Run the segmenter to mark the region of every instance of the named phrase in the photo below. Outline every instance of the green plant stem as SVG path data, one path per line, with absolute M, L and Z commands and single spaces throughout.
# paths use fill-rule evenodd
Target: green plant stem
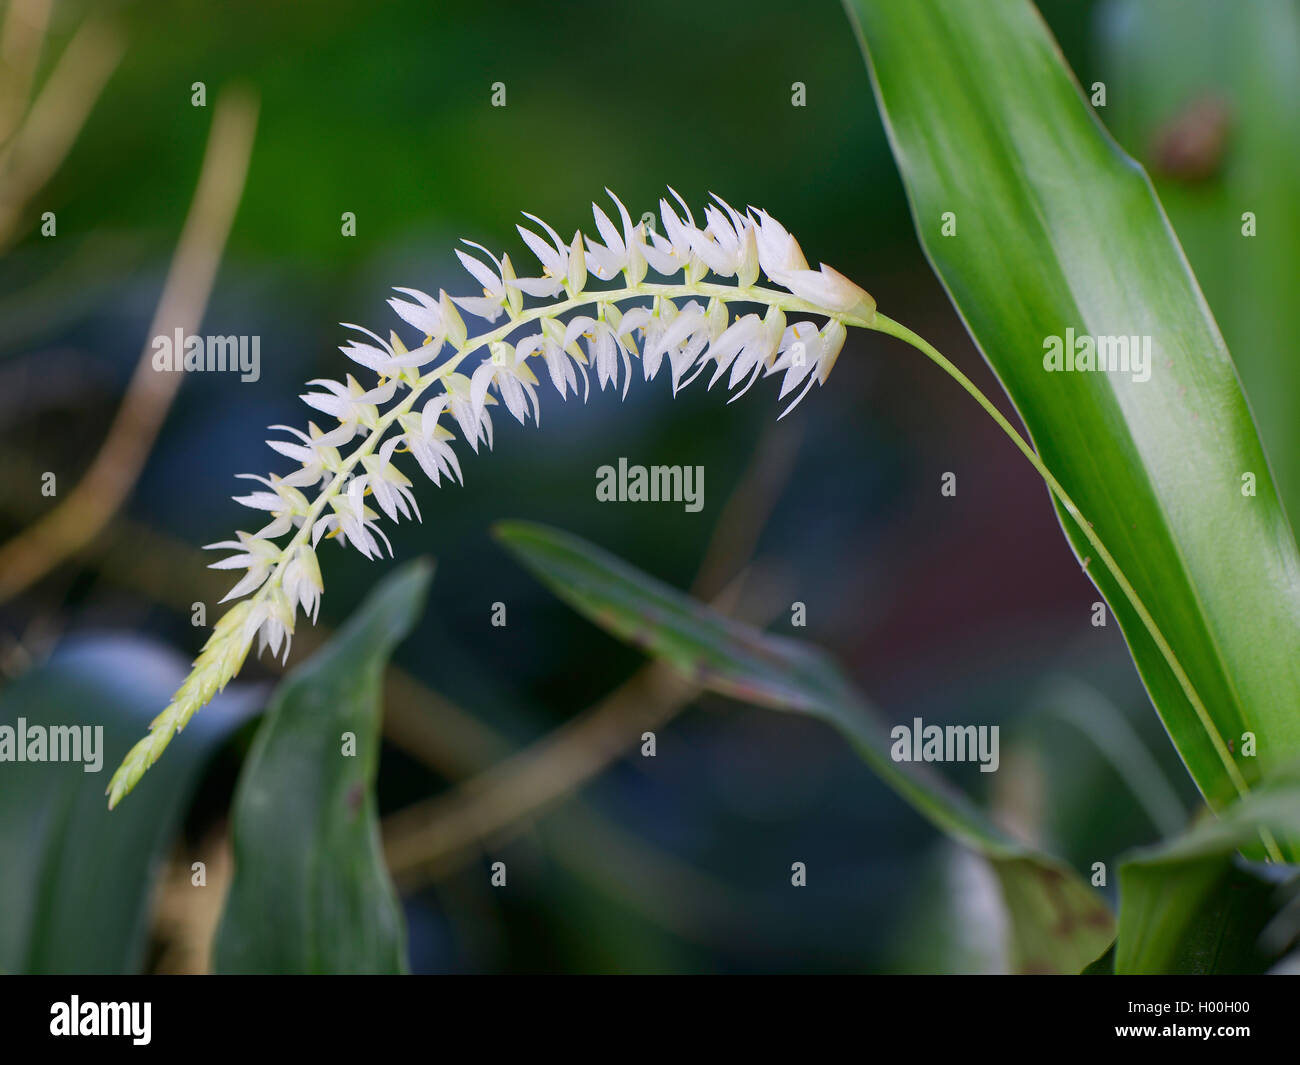
M 1173 650 L 1140 597 L 1098 535 L 1060 483 L 1043 462 L 1037 453 L 983 392 L 960 370 L 931 344 L 908 328 L 878 312 L 871 322 L 852 322 L 903 340 L 926 356 L 957 382 L 990 416 L 1038 472 L 1105 566 L 1127 599 L 1173 673 L 1219 756 L 1231 781 L 1241 797 L 1249 793 L 1249 786 L 1234 762 L 1216 726 Z M 1284 860 L 1276 841 L 1268 829 L 1260 829 L 1269 858 L 1279 863 Z

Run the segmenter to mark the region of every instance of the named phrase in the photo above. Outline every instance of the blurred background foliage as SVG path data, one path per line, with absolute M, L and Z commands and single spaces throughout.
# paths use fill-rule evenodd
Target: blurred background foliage
M 260 119 L 244 194 L 201 332 L 261 336 L 262 379 L 189 375 L 125 511 L 98 545 L 4 607 L 5 718 L 25 712 L 19 685 L 32 669 L 59 670 L 61 648 L 137 634 L 161 656 L 192 655 L 203 641 L 189 607 L 221 596 L 194 546 L 226 538 L 241 517 L 233 474 L 270 468 L 265 426 L 303 423 L 302 381 L 343 373 L 339 319 L 383 327 L 391 285 L 469 292 L 451 248 L 463 236 L 523 259 L 514 224 L 527 209 L 569 234 L 608 185 L 639 215 L 671 184 L 694 206 L 710 193 L 771 209 L 815 257 L 860 281 L 889 313 L 929 336 L 985 389 L 998 392 L 921 256 L 856 43 L 839 5 L 759 2 L 517 5 L 325 2 L 56 4 L 50 37 L 55 55 L 90 10 L 113 13 L 126 53 L 63 165 L 30 205 L 21 237 L 0 261 L 0 439 L 5 461 L 0 531 L 11 536 L 46 509 L 38 473 L 55 470 L 62 494 L 91 463 L 138 357 L 196 181 L 216 94 L 237 83 L 260 95 Z M 377 791 L 381 817 L 423 801 L 564 724 L 632 676 L 642 660 L 553 599 L 490 540 L 492 521 L 526 517 L 571 530 L 672 584 L 712 598 L 744 572 L 737 612 L 789 633 L 792 602 L 807 604 L 806 638 L 830 650 L 889 719 L 1002 723 L 1002 772 L 953 774 L 1006 823 L 1082 870 L 1181 826 L 1196 797 L 1141 688 L 1117 629 L 1091 625 L 1095 590 L 1072 558 L 1038 478 L 953 384 L 883 337 L 851 336 L 833 380 L 778 426 L 772 387 L 726 407 L 719 395 L 634 382 L 627 401 L 547 402 L 541 433 L 500 417 L 494 454 L 464 457 L 466 487 L 417 487 L 426 521 L 392 533 L 398 559 L 432 554 L 439 562 L 425 614 L 397 652 Z M 984 969 L 1001 965 L 988 877 L 892 795 L 825 725 L 704 696 L 659 731 L 657 758 L 620 757 L 569 800 L 399 879 L 414 971 L 590 970 L 673 971 Z M 1103 121 L 1152 173 L 1238 365 L 1293 519 L 1300 505 L 1299 372 L 1284 343 L 1294 330 L 1300 211 L 1290 194 L 1298 171 L 1296 5 L 1059 1 L 1039 5 L 1081 83 L 1107 83 Z M 228 875 L 227 822 L 236 776 L 255 726 L 243 724 L 195 782 L 178 840 L 160 849 L 146 950 L 122 965 L 169 970 L 202 968 Z M 705 508 L 595 503 L 595 468 L 618 461 L 704 466 Z M 391 565 L 327 550 L 322 623 L 337 627 Z M 198 859 L 213 873 L 205 899 L 174 874 Z M 488 886 L 488 865 L 502 859 L 511 870 L 508 890 Z M 244 672 L 253 693 L 277 674 L 266 662 Z M 1260 237 L 1240 241 L 1243 210 L 1258 212 Z M 127 657 L 100 656 L 106 677 L 131 669 Z M 57 213 L 58 238 L 39 235 L 39 212 Z M 808 864 L 808 887 L 790 888 L 791 862 Z M 958 472 L 957 498 L 940 497 L 943 472 Z M 10 802 L 3 839 L 30 813 Z M 163 707 L 142 685 L 134 715 Z M 191 106 L 193 82 L 206 83 L 208 108 Z M 507 604 L 507 627 L 489 624 L 494 602 Z M 792 83 L 806 85 L 806 107 L 791 106 Z M 506 107 L 490 106 L 494 82 L 506 85 Z M 23 877 L 9 849 L 0 877 Z M 346 211 L 356 212 L 356 236 L 340 234 Z

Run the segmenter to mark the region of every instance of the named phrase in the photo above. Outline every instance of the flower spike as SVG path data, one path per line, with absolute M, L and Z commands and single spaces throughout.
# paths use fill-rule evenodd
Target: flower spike
M 287 658 L 299 610 L 314 623 L 324 588 L 316 549 L 328 539 L 372 559 L 393 551 L 379 520 L 422 519 L 410 479 L 396 462 L 407 454 L 432 482 L 463 479 L 454 443 L 493 446 L 492 406 L 501 406 L 521 424 L 540 419 L 541 370 L 562 398 L 590 391 L 590 370 L 600 387 L 628 393 L 636 357 L 647 381 L 667 366 L 674 395 L 711 367 L 709 388 L 724 378 L 734 401 L 763 377 L 782 374 L 780 399 L 797 392 L 782 418 L 829 375 L 843 345 L 847 325 L 873 326 L 876 302 L 865 291 L 826 264 L 812 270 L 795 238 L 765 210 L 737 211 L 718 195 L 703 209 L 703 230 L 683 198 L 672 188 L 659 202 L 661 226 L 634 225 L 628 207 L 609 189 L 618 223 L 593 202 L 596 240 L 578 230 L 567 245 L 548 222 L 524 213 L 543 232 L 517 226 L 524 243 L 540 265 L 540 276 L 518 276 L 510 257 L 468 240 L 455 253 L 481 291 L 464 297 L 400 287 L 387 302 L 399 320 L 419 335 L 409 347 L 394 329 L 387 339 L 361 325 L 344 325 L 355 334 L 340 349 L 357 373 L 375 380 L 315 380 L 300 398 L 334 425 L 272 428 L 291 437 L 266 443 L 298 467 L 285 475 L 247 476 L 263 486 L 235 500 L 271 517 L 267 526 L 208 546 L 229 553 L 212 567 L 245 571 L 226 598 L 239 600 L 217 623 L 187 678 L 113 776 L 108 787 L 110 808 L 131 790 L 176 733 L 238 673 L 253 644 Z M 495 326 L 471 338 L 457 306 Z M 588 290 L 589 276 L 615 287 Z M 733 314 L 732 304 L 765 309 Z M 670 281 L 646 281 L 650 270 Z M 526 309 L 525 297 L 547 301 Z M 758 286 L 762 274 L 777 288 Z

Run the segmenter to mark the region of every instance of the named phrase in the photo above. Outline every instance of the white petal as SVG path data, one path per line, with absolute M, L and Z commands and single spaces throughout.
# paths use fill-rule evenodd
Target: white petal
M 453 302 L 473 314 L 493 322 L 502 315 L 504 309 L 499 300 L 483 297 L 453 297 Z
M 622 238 L 612 223 L 600 207 L 593 202 L 592 206 L 595 223 L 607 249 L 614 254 L 621 257 L 627 253 Z
M 459 249 L 455 249 L 455 253 L 465 268 L 483 287 L 487 292 L 495 295 L 501 293 L 503 289 L 503 283 L 499 274 L 495 274 L 481 261 L 467 254 Z

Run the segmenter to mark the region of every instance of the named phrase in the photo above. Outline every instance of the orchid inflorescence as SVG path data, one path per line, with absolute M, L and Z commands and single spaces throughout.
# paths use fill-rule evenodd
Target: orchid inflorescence
M 542 265 L 539 277 L 518 277 L 508 254 L 498 257 L 470 240 L 463 243 L 487 259 L 457 249 L 456 255 L 482 288 L 482 295 L 453 297 L 400 287 L 388 302 L 399 318 L 422 334 L 423 343 L 409 349 L 394 330 L 386 340 L 363 326 L 344 324 L 357 334 L 340 351 L 377 379 L 367 387 L 355 380 L 314 380 L 302 400 L 337 423 L 328 429 L 271 426 L 288 437 L 266 443 L 300 467 L 286 476 L 242 474 L 262 487 L 234 500 L 271 517 L 262 528 L 208 546 L 233 552 L 212 567 L 246 571 L 223 601 L 244 597 L 219 620 L 186 679 L 108 784 L 110 808 L 131 790 L 175 734 L 238 673 L 251 646 L 287 656 L 299 608 L 315 622 L 323 587 L 316 548 L 330 537 L 372 559 L 391 547 L 371 501 L 391 520 L 421 516 L 409 479 L 394 459 L 408 452 L 432 482 L 463 478 L 448 419 L 473 451 L 493 441 L 491 407 L 502 406 L 521 423 L 540 421 L 539 377 L 530 363 L 541 363 L 560 397 L 590 391 L 592 371 L 600 387 L 628 390 L 636 357 L 649 381 L 667 364 L 674 394 L 709 370 L 709 389 L 724 377 L 738 399 L 762 376 L 782 374 L 781 399 L 798 390 L 782 418 L 817 384 L 824 384 L 844 343 L 847 325 L 871 326 L 877 315 L 872 296 L 829 266 L 811 270 L 796 239 L 764 210 L 739 212 L 715 195 L 699 228 L 682 198 L 669 189 L 681 213 L 666 198 L 660 200 L 661 233 L 647 214 L 634 226 L 627 209 L 612 192 L 621 227 L 593 203 L 599 242 L 578 232 L 567 243 L 542 219 L 525 214 L 546 236 L 520 225 L 519 234 Z M 507 321 L 490 331 L 470 336 L 458 308 L 492 323 Z M 588 289 L 589 278 L 612 282 L 622 274 L 622 288 Z M 468 374 L 461 369 L 466 359 L 480 350 L 486 356 Z M 733 315 L 732 304 L 749 304 L 766 310 Z M 649 270 L 681 283 L 646 282 Z M 757 286 L 760 273 L 782 290 Z M 549 302 L 525 309 L 525 296 Z M 347 454 L 341 451 L 359 436 L 362 442 Z M 447 347 L 449 356 L 427 370 Z

